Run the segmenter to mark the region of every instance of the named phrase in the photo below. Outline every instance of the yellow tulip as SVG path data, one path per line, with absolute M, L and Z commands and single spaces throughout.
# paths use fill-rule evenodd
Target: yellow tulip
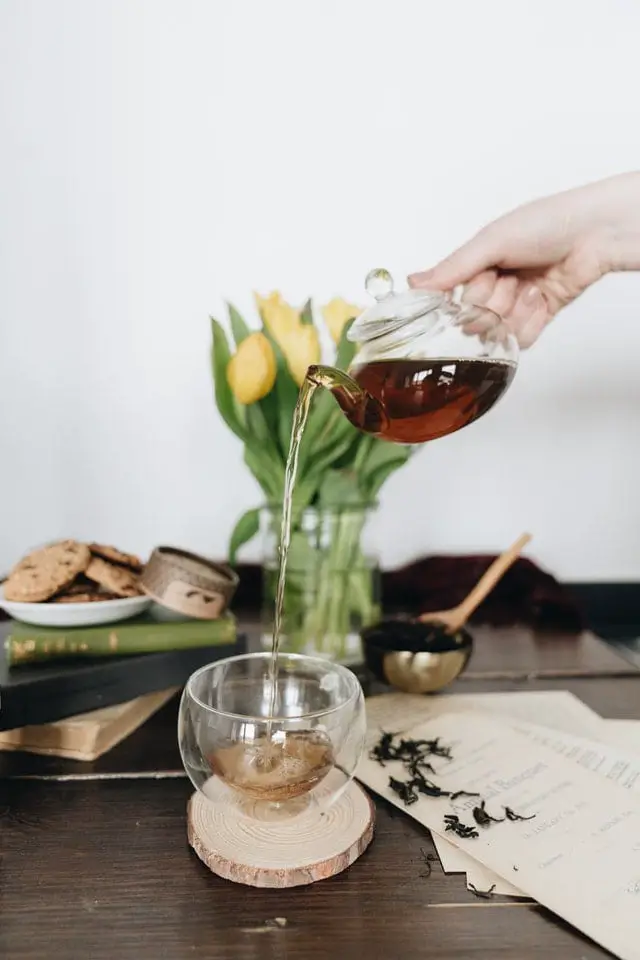
M 353 305 L 340 298 L 335 298 L 322 308 L 322 313 L 329 332 L 334 342 L 339 343 L 344 327 L 348 322 L 358 316 L 362 313 L 362 308 Z
M 266 297 L 254 294 L 257 306 L 266 327 L 281 349 L 293 378 L 299 387 L 302 383 L 309 366 L 320 361 L 320 346 L 317 331 L 313 325 L 301 323 L 301 312 L 286 302 L 277 290 Z
M 232 392 L 239 402 L 246 405 L 254 403 L 266 396 L 273 388 L 276 378 L 276 361 L 272 346 L 266 336 L 260 332 L 254 332 L 241 341 L 234 356 L 230 360 L 227 367 L 227 381 Z
M 264 298 L 257 294 L 254 294 L 257 306 L 265 325 L 278 344 L 282 345 L 282 340 L 300 325 L 300 312 L 285 301 L 280 293 L 276 291 Z
M 297 385 L 301 386 L 309 366 L 318 363 L 320 359 L 320 345 L 317 330 L 311 325 L 299 324 L 297 328 L 287 335 L 283 340 L 279 341 L 279 345 L 282 350 L 291 374 Z

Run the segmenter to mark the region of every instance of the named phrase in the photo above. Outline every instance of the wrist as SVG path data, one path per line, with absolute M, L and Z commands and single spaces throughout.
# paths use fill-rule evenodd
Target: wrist
M 605 272 L 614 272 L 640 269 L 640 172 L 631 172 L 612 177 L 598 183 L 579 189 L 582 196 L 577 198 L 582 208 L 581 213 L 583 221 L 584 235 L 597 253 Z

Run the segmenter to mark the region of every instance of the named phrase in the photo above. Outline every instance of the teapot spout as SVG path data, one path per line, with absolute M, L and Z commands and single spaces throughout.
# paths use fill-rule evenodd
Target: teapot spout
M 315 384 L 330 390 L 346 417 L 357 429 L 370 434 L 378 436 L 383 434 L 387 418 L 381 403 L 368 392 L 364 390 L 356 380 L 348 374 L 340 369 L 324 365 L 315 365 L 308 367 L 307 378 Z

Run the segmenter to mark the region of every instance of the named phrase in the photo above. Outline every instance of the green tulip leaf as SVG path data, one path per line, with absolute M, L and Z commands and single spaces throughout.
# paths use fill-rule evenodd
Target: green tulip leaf
M 303 476 L 298 472 L 294 489 L 292 514 L 294 523 L 298 522 L 301 514 L 306 509 L 315 501 L 319 485 L 321 478 L 317 476 Z
M 353 431 L 352 441 L 341 456 L 337 457 L 332 463 L 332 467 L 337 470 L 350 469 L 355 469 L 359 451 L 362 446 L 364 441 L 372 439 L 354 428 Z
M 407 463 L 406 459 L 400 459 L 395 461 L 391 461 L 381 467 L 369 476 L 366 489 L 367 497 L 370 501 L 374 501 L 381 488 L 389 477 Z
M 282 455 L 285 460 L 288 454 L 291 436 L 294 409 L 299 395 L 299 389 L 291 374 L 284 355 L 277 342 L 265 326 L 263 332 L 271 344 L 276 359 L 277 371 L 276 383 L 272 393 L 275 398 L 275 408 L 277 412 L 277 420 L 273 425 L 277 429 L 276 438 Z
M 312 305 L 312 300 L 308 299 L 301 311 L 300 315 L 301 323 L 307 325 L 314 325 Z
M 232 331 L 236 347 L 253 332 L 248 326 L 241 315 L 231 303 L 226 303 L 227 307 Z
M 260 448 L 263 455 L 273 462 L 275 468 L 284 475 L 284 461 L 279 448 L 277 435 L 274 435 L 273 428 L 266 414 L 271 414 L 272 411 L 267 403 L 260 401 L 246 407 L 247 430 L 255 446 Z
M 252 441 L 245 444 L 244 460 L 265 494 L 268 502 L 278 502 L 282 500 L 284 485 L 284 470 L 278 462 L 266 454 L 259 444 Z
M 240 439 L 245 440 L 246 436 L 244 408 L 235 399 L 227 381 L 227 369 L 231 356 L 225 331 L 218 321 L 211 317 L 212 331 L 212 368 L 214 383 L 215 400 L 219 411 L 226 424 Z
M 364 456 L 359 463 L 356 456 L 356 466 L 363 495 L 367 500 L 374 500 L 380 489 L 391 474 L 405 465 L 415 451 L 413 447 L 392 443 L 371 437 L 372 443 Z
M 233 566 L 236 562 L 238 551 L 258 533 L 260 521 L 260 509 L 250 509 L 242 515 L 235 525 L 230 538 L 229 547 L 229 563 Z
M 366 444 L 363 443 L 357 454 L 355 467 L 363 477 L 376 470 L 383 464 L 400 459 L 406 461 L 411 455 L 413 447 L 401 444 L 374 437 L 368 435 Z
M 324 464 L 324 467 L 332 466 L 334 462 L 346 454 L 347 450 L 353 445 L 359 433 L 356 429 L 348 420 L 333 398 L 331 397 L 332 408 L 320 430 L 316 432 L 306 430 L 302 441 L 300 458 L 301 468 L 305 473 L 309 471 L 317 470 L 319 464 Z
M 337 349 L 336 358 L 336 366 L 341 369 L 346 371 L 351 363 L 355 354 L 356 348 L 356 344 L 348 339 L 347 335 L 353 323 L 353 320 L 347 322 L 343 328 Z
M 275 385 L 272 390 L 256 404 L 263 416 L 275 456 L 284 464 L 286 460 L 287 449 L 283 449 L 280 436 L 280 428 L 281 412 L 278 397 L 277 387 Z
M 325 472 L 332 467 L 334 463 L 344 456 L 353 443 L 353 429 L 337 406 L 333 423 L 334 429 L 328 429 L 328 441 L 316 450 L 313 455 L 309 454 L 301 466 L 300 475 L 300 484 L 311 498 L 311 503 L 324 479 Z
M 357 475 L 353 471 L 329 469 L 325 473 L 318 492 L 318 502 L 321 507 L 337 507 L 349 504 L 363 504 L 363 499 Z
M 354 441 L 359 432 L 349 422 L 340 410 L 335 399 L 328 389 L 321 389 L 315 396 L 306 427 L 301 454 L 301 469 L 306 470 L 306 460 L 318 452 L 318 445 L 326 443 L 339 420 L 343 421 L 340 427 L 341 433 L 350 433 Z M 336 355 L 336 365 L 339 369 L 346 370 L 351 362 L 355 351 L 355 345 L 347 339 L 347 333 L 352 323 L 348 323 L 343 329 Z

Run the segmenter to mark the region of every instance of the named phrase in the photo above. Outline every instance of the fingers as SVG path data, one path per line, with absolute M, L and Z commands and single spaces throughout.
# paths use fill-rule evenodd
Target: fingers
M 492 232 L 485 228 L 467 243 L 430 270 L 410 275 L 408 281 L 410 287 L 419 288 L 448 290 L 459 284 L 465 283 L 499 262 L 499 252 Z
M 473 303 L 479 305 L 486 305 L 493 295 L 498 281 L 498 277 L 495 270 L 486 270 L 471 279 L 469 283 L 465 287 L 462 299 L 467 302 Z
M 514 332 L 521 350 L 528 349 L 537 341 L 543 331 L 552 319 L 553 315 L 550 311 L 546 303 L 542 297 L 538 304 L 528 316 L 526 320 L 515 326 Z
M 498 279 L 491 295 L 485 305 L 503 318 L 509 316 L 515 305 L 519 292 L 519 282 L 517 276 L 503 276 Z
M 554 304 L 551 299 L 545 296 L 538 285 L 527 280 L 523 280 L 516 276 L 499 276 L 493 271 L 486 271 L 471 282 L 466 289 L 463 299 L 468 302 L 486 308 L 493 312 L 478 315 L 470 314 L 465 323 L 465 329 L 468 334 L 485 335 L 496 326 L 495 314 L 503 318 L 522 349 L 532 346 L 555 313 Z
M 494 270 L 485 271 L 472 279 L 465 289 L 463 300 L 486 307 L 502 317 L 506 317 L 514 307 L 519 291 L 519 281 L 517 275 L 500 275 Z
M 526 282 L 519 284 L 516 298 L 511 310 L 505 317 L 507 324 L 515 336 L 521 349 L 526 349 L 532 346 L 540 335 L 552 316 L 547 302 L 540 290 L 535 284 Z
M 495 294 L 496 288 L 500 282 L 495 270 L 486 270 L 475 277 L 465 286 L 462 298 L 462 302 L 475 306 L 483 307 L 489 303 Z M 494 315 L 485 310 L 477 311 L 471 309 L 463 312 L 461 317 L 467 334 L 484 335 L 495 325 Z

